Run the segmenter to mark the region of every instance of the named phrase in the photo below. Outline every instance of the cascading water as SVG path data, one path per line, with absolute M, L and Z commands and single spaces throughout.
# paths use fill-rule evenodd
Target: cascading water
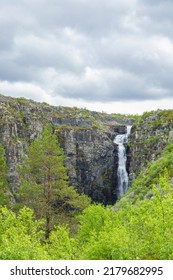
M 128 187 L 128 174 L 126 168 L 126 159 L 127 161 L 126 149 L 124 145 L 126 142 L 127 144 L 130 135 L 131 129 L 132 126 L 128 125 L 130 126 L 127 126 L 127 130 L 126 134 L 121 134 L 116 136 L 113 142 L 118 145 L 118 167 L 117 171 L 118 183 L 117 199 L 119 200 L 122 196 L 127 191 Z

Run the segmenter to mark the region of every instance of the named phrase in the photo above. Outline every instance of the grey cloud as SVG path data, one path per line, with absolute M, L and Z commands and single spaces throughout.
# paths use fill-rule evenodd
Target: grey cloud
M 145 83 L 147 82 L 135 75 L 116 69 L 108 70 L 110 69 L 87 69 L 85 75 L 80 77 L 80 82 L 78 82 L 78 77 L 74 75 L 70 75 L 60 76 L 56 88 L 56 92 L 65 97 L 72 98 L 78 98 L 89 101 L 95 101 L 95 100 L 104 102 L 119 101 L 131 100 L 135 101 L 148 100 L 154 99 L 155 100 L 162 98 L 171 97 L 171 94 L 169 90 L 166 90 L 151 83 L 151 84 Z
M 152 0 L 154 1 L 146 0 L 145 0 L 138 1 L 142 4 L 141 5 L 138 10 L 138 15 L 141 19 L 141 25 L 144 31 L 148 34 L 161 34 L 168 37 L 173 38 L 172 30 L 173 20 L 172 14 L 173 10 L 173 2 L 170 0 Z
M 173 43 L 172 32 L 173 20 L 172 16 L 173 10 L 173 2 L 166 0 L 153 1 L 145 0 L 94 0 L 35 0 L 7 1 L 0 1 L 0 8 L 2 12 L 0 16 L 0 81 L 35 83 L 55 96 L 57 95 L 66 98 L 75 98 L 90 101 L 97 101 L 106 102 L 125 100 L 155 100 L 165 98 L 170 98 L 173 87 L 172 77 L 173 67 Z
M 120 19 L 122 13 L 128 13 L 134 6 L 135 1 L 131 0 L 130 2 L 126 0 L 116 1 L 108 0 L 110 1 L 100 0 L 94 0 L 96 1 L 88 0 L 89 1 L 81 0 L 82 1 L 72 0 L 74 1 L 68 0 L 52 1 L 46 0 L 48 1 L 28 1 L 27 8 L 37 19 L 41 25 L 47 28 L 52 28 L 55 30 L 57 26 L 62 28 L 66 26 L 70 26 L 78 31 L 83 32 L 90 34 L 94 34 L 95 36 L 102 35 L 108 32 L 109 28 L 113 29 L 117 26 Z

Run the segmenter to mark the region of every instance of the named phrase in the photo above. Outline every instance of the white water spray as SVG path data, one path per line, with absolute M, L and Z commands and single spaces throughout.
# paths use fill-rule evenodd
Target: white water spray
M 127 126 L 127 130 L 126 134 L 121 134 L 116 136 L 113 142 L 118 145 L 118 168 L 117 172 L 118 180 L 118 186 L 117 199 L 119 200 L 122 196 L 123 194 L 127 192 L 128 186 L 128 174 L 126 168 L 126 163 L 127 159 L 126 150 L 124 144 L 127 143 L 129 138 L 132 126 L 128 125 L 130 126 Z

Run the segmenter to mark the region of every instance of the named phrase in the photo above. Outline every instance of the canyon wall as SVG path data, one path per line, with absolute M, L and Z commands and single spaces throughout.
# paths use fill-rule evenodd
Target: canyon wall
M 27 148 L 34 139 L 38 137 L 47 123 L 51 123 L 54 133 L 56 134 L 61 146 L 64 150 L 66 158 L 66 164 L 71 184 L 76 187 L 79 193 L 83 192 L 91 197 L 93 201 L 101 202 L 105 204 L 113 204 L 117 198 L 117 182 L 118 152 L 117 145 L 112 142 L 117 134 L 126 134 L 126 125 L 133 124 L 130 140 L 126 145 L 127 159 L 127 169 L 129 176 L 129 184 L 131 185 L 133 181 L 142 168 L 146 166 L 148 161 L 153 161 L 159 157 L 165 146 L 169 142 L 173 141 L 173 110 L 160 110 L 144 113 L 143 116 L 139 117 L 94 112 L 84 109 L 64 107 L 59 106 L 57 107 L 44 103 L 40 103 L 22 98 L 13 98 L 0 95 L 0 143 L 5 149 L 6 157 L 8 168 L 8 180 L 11 192 L 14 193 L 19 186 L 19 179 L 17 170 L 17 166 L 23 162 L 23 158 L 26 154 Z
M 21 98 L 16 99 L 0 95 L 0 143 L 5 149 L 8 168 L 8 180 L 12 194 L 19 186 L 19 180 L 17 170 L 17 166 L 23 162 L 23 158 L 26 153 L 27 147 L 34 139 L 40 135 L 46 123 L 50 123 L 64 151 L 66 158 L 66 164 L 71 184 L 77 188 L 78 192 L 83 192 L 91 197 L 95 201 L 101 202 L 105 204 L 110 203 L 114 203 L 116 199 L 116 184 L 117 152 L 116 147 L 113 143 L 114 136 L 120 133 L 125 133 L 125 125 L 129 120 L 125 117 L 111 115 L 104 113 L 91 112 L 85 109 L 62 107 L 56 107 L 43 103 L 39 103 Z

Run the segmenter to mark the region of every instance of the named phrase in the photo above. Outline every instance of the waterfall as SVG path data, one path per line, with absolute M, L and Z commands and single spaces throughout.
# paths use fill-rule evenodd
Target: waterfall
M 127 191 L 128 187 L 128 174 L 126 168 L 126 159 L 127 161 L 126 149 L 124 145 L 126 142 L 127 144 L 130 135 L 131 129 L 132 126 L 128 125 L 126 134 L 121 134 L 116 136 L 113 142 L 118 146 L 118 168 L 117 172 L 118 182 L 118 186 L 117 199 L 119 200 L 122 196 Z

